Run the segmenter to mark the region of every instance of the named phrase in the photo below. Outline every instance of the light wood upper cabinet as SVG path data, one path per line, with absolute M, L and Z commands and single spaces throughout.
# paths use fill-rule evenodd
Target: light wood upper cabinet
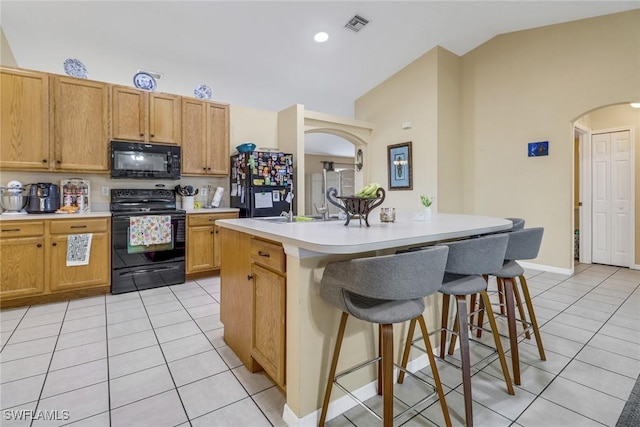
M 146 134 L 146 97 L 144 92 L 131 88 L 119 86 L 112 86 L 112 137 L 116 139 L 120 139 L 132 141 L 144 141 Z
M 109 140 L 108 123 L 108 108 L 109 94 L 108 85 L 104 83 L 55 75 L 51 77 L 52 81 L 51 96 L 53 101 L 52 130 L 54 169 L 58 170 L 79 171 L 108 171 L 108 144 Z
M 159 93 L 149 93 L 149 141 L 176 144 L 180 144 L 181 128 L 181 117 L 180 113 L 181 103 L 181 97 L 174 95 Z
M 49 169 L 50 160 L 49 129 L 49 85 L 48 74 L 18 69 L 0 68 L 0 94 L 1 98 L 0 117 L 0 168 L 7 169 Z
M 130 141 L 153 142 L 173 144 L 179 144 L 181 132 L 180 97 L 176 95 L 147 92 L 123 86 L 112 86 L 112 138 Z
M 229 171 L 229 105 L 221 104 L 194 99 L 182 98 L 182 175 L 228 175 Z

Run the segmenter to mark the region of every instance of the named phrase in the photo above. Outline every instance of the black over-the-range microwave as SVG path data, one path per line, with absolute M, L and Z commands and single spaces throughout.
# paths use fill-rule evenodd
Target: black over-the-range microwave
M 180 179 L 181 171 L 181 147 L 169 145 L 143 143 L 137 142 L 111 141 L 111 178 L 120 178 L 157 179 Z

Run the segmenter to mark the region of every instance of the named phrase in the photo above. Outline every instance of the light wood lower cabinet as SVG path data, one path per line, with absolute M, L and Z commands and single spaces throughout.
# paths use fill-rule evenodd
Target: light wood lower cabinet
M 8 299 L 39 295 L 45 291 L 45 258 L 46 254 L 44 221 L 23 222 L 13 221 L 0 224 L 0 302 Z
M 285 331 L 286 279 L 283 275 L 275 273 L 257 264 L 253 264 L 252 268 L 253 284 L 253 319 L 254 319 L 252 356 L 278 385 L 284 388 L 285 382 L 285 350 L 286 336 Z
M 197 214 L 187 214 L 187 236 L 186 259 L 186 274 L 202 276 L 214 272 L 220 268 L 220 240 L 218 236 L 219 228 L 215 225 L 216 220 L 238 218 L 238 213 L 197 213 Z
M 224 325 L 224 339 L 248 369 L 253 373 L 261 368 L 284 390 L 286 383 L 286 263 L 283 248 L 279 243 L 264 240 L 239 232 L 223 228 L 221 232 L 222 248 L 221 281 L 221 320 Z
M 109 231 L 110 225 L 108 219 L 92 219 L 83 221 L 75 220 L 55 221 L 50 224 L 51 245 L 50 266 L 50 288 L 51 292 L 73 290 L 110 284 L 110 235 Z M 89 261 L 88 265 L 67 266 L 67 245 L 70 234 L 91 233 L 92 237 Z
M 249 253 L 251 240 L 249 235 L 222 227 L 221 232 L 222 247 L 220 276 L 221 280 L 221 290 L 220 319 L 224 326 L 224 340 L 247 368 L 251 372 L 255 372 L 261 369 L 251 358 L 253 327 L 252 313 L 253 309 L 253 286 L 251 274 L 251 260 Z
M 0 225 L 0 278 L 1 282 L 0 305 L 6 307 L 32 304 L 108 292 L 110 284 L 110 217 L 101 218 L 19 221 L 3 221 Z M 69 235 L 91 233 L 92 239 L 88 265 L 67 266 L 67 244 Z

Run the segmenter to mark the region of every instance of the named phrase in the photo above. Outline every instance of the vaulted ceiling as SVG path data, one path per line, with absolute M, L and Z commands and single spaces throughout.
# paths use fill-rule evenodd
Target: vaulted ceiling
M 190 96 L 197 86 L 204 84 L 213 88 L 213 100 L 275 111 L 302 103 L 307 109 L 352 117 L 354 100 L 432 48 L 439 45 L 461 56 L 498 34 L 639 8 L 638 1 L 280 1 L 22 1 L 2 0 L 1 24 L 19 67 L 64 74 L 63 60 L 76 57 L 86 65 L 90 78 L 119 84 L 132 85 L 132 78 L 139 68 L 163 73 L 156 90 Z M 356 14 L 370 22 L 357 33 L 347 29 L 345 25 Z M 326 31 L 330 38 L 324 43 L 315 43 L 312 36 L 319 31 Z

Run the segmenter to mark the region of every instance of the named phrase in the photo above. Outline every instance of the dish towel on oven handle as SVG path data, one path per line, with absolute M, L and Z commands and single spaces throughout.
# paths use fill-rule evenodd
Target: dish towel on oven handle
M 90 232 L 85 234 L 80 234 L 68 235 L 67 239 L 67 243 L 66 266 L 79 266 L 88 265 L 90 260 L 90 256 L 91 244 L 93 235 Z
M 171 243 L 172 239 L 171 215 L 144 215 L 142 216 L 134 216 L 130 217 L 129 237 L 129 246 L 147 246 L 151 245 Z

